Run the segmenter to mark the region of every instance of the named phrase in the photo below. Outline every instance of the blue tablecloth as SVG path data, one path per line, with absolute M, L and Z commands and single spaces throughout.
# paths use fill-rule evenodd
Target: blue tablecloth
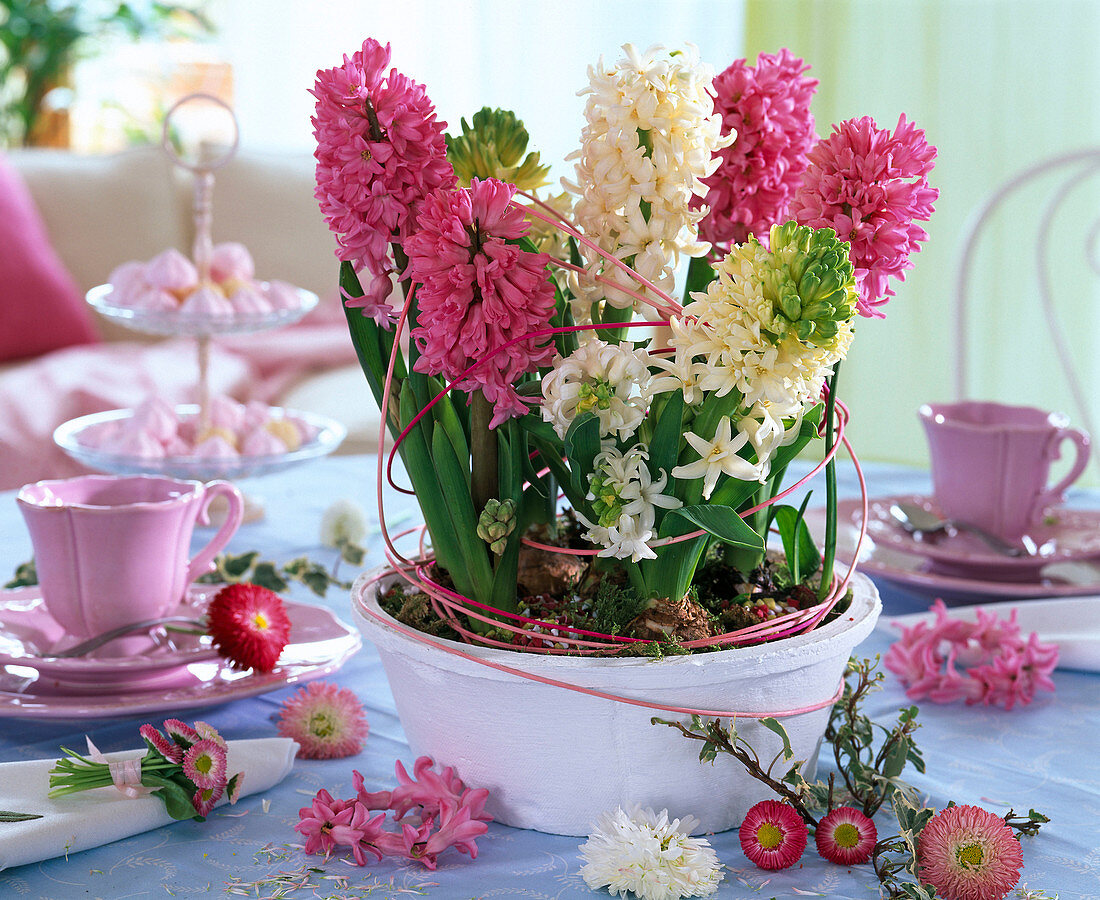
M 477 861 L 449 851 L 436 872 L 387 860 L 361 870 L 335 858 L 325 862 L 295 849 L 297 812 L 323 786 L 336 795 L 352 796 L 352 769 L 358 769 L 375 789 L 392 785 L 394 759 L 412 763 L 378 657 L 369 644 L 332 680 L 357 692 L 367 710 L 372 732 L 363 752 L 355 758 L 323 762 L 300 760 L 280 787 L 215 812 L 206 823 L 183 822 L 90 851 L 0 872 L 0 898 L 127 898 L 225 894 L 231 884 L 253 883 L 281 872 L 299 872 L 308 864 L 324 869 L 311 877 L 315 887 L 285 894 L 289 897 L 328 897 L 539 898 L 561 900 L 599 896 L 587 888 L 579 874 L 578 840 L 492 825 L 479 844 Z M 1024 884 L 1069 898 L 1100 898 L 1100 676 L 1058 670 L 1056 694 L 1043 694 L 1029 707 L 1008 712 L 980 707 L 922 705 L 919 737 L 929 774 L 910 778 L 938 808 L 950 801 L 978 804 L 997 812 L 1035 807 L 1053 818 L 1037 838 L 1024 841 Z M 362 504 L 373 521 L 374 459 L 343 456 L 241 484 L 246 491 L 264 500 L 266 519 L 241 528 L 229 550 L 260 549 L 267 558 L 284 561 L 303 554 L 326 559 L 318 540 L 321 514 L 334 501 L 346 497 Z M 860 900 L 877 895 L 877 883 L 868 865 L 849 869 L 825 863 L 810 848 L 796 869 L 770 874 L 751 866 L 741 852 L 735 830 L 710 838 L 727 871 L 716 898 L 824 896 Z M 0 761 L 55 757 L 60 745 L 80 746 L 86 732 L 105 751 L 136 747 L 137 727 L 152 715 L 109 721 L 36 721 L 0 719 Z M 272 737 L 277 708 L 294 690 L 287 688 L 257 697 L 180 715 L 210 721 L 228 738 Z M 30 557 L 30 545 L 11 493 L 0 495 L 0 575 Z M 929 489 L 925 474 L 895 467 L 870 466 L 868 476 L 871 496 Z M 888 676 L 884 690 L 871 700 L 868 712 L 881 721 L 892 720 L 906 699 L 895 678 Z M 880 584 L 887 614 L 926 608 L 928 602 Z M 300 590 L 295 600 L 323 603 L 349 619 L 347 595 L 333 590 L 323 602 Z M 891 635 L 877 630 L 858 651 L 864 655 L 884 653 Z M 367 565 L 383 562 L 376 524 Z M 408 500 L 394 493 L 388 511 L 413 511 Z M 885 811 L 876 819 L 881 835 L 895 833 Z M 855 482 L 842 472 L 843 490 L 852 494 Z M 346 889 L 326 875 L 350 879 Z M 272 896 L 270 887 L 247 895 Z

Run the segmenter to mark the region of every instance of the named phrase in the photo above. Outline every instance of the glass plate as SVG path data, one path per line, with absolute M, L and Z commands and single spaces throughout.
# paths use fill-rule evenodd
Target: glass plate
M 260 456 L 243 456 L 227 459 L 216 459 L 196 456 L 140 457 L 107 452 L 81 442 L 80 437 L 89 429 L 133 417 L 134 409 L 115 410 L 83 416 L 65 422 L 54 431 L 54 442 L 73 459 L 99 471 L 114 474 L 153 474 L 205 481 L 217 479 L 234 479 L 277 472 L 303 462 L 331 454 L 346 437 L 346 427 L 335 420 L 315 414 L 271 406 L 272 418 L 293 417 L 302 420 L 317 430 L 316 438 L 295 450 L 280 454 Z M 198 416 L 199 408 L 195 403 L 175 406 L 177 416 L 184 418 Z
M 216 317 L 192 315 L 176 311 L 158 311 L 118 306 L 110 303 L 111 285 L 105 284 L 89 289 L 85 300 L 100 314 L 130 329 L 156 335 L 201 336 L 255 332 L 295 323 L 316 307 L 319 296 L 307 290 L 296 288 L 302 303 L 297 309 L 275 310 L 265 313 L 237 314 Z

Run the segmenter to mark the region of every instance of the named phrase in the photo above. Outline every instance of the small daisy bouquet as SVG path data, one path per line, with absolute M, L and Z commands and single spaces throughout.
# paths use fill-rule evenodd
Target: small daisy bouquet
M 163 722 L 164 733 L 150 724 L 141 725 L 139 732 L 148 749 L 142 758 L 109 762 L 88 739 L 88 757 L 63 747 L 66 757 L 58 761 L 50 773 L 50 798 L 113 785 L 129 797 L 152 794 L 160 799 L 173 819 L 196 819 L 202 822 L 224 794 L 232 805 L 239 799 L 244 773 L 228 776 L 226 743 L 217 730 L 205 722 L 195 721 L 192 726 L 174 718 Z
M 755 641 L 813 627 L 846 592 L 846 580 L 834 578 L 835 486 L 832 465 L 846 418 L 836 394 L 837 369 L 849 350 L 857 316 L 877 316 L 921 243 L 937 191 L 927 183 L 936 151 L 903 115 L 892 131 L 864 118 L 843 122 L 819 140 L 809 108 L 815 86 L 804 63 L 785 50 L 714 73 L 692 49 L 624 48 L 623 59 L 589 67 L 585 121 L 562 193 L 545 190 L 548 174 L 515 113 L 485 108 L 448 135 L 422 86 L 389 66 L 390 48 L 371 40 L 316 80 L 317 199 L 337 242 L 345 310 L 360 361 L 396 446 L 379 473 L 399 454 L 423 512 L 427 533 L 418 555 L 402 555 L 387 537 L 390 561 L 431 599 L 432 611 L 467 641 L 546 652 L 635 650 L 656 640 L 698 649 Z M 798 508 L 783 504 L 787 465 L 811 444 L 821 446 L 830 524 L 819 552 Z M 768 559 L 766 537 L 778 531 L 786 558 Z

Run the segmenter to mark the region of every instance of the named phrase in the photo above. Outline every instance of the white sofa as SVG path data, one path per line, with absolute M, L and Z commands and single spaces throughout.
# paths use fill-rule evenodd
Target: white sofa
M 189 253 L 193 239 L 191 175 L 171 165 L 159 147 L 144 147 L 113 155 L 89 156 L 49 150 L 14 150 L 6 157 L 29 187 L 56 251 L 82 291 L 104 282 L 114 266 L 129 259 L 148 259 L 169 246 Z M 246 244 L 255 259 L 258 277 L 282 279 L 316 292 L 336 317 L 338 263 L 334 254 L 335 245 L 313 198 L 313 159 L 307 154 L 276 154 L 243 150 L 215 175 L 213 230 L 215 241 L 232 240 Z M 332 416 L 347 426 L 349 434 L 340 452 L 373 452 L 377 445 L 378 413 L 358 365 L 343 365 L 303 376 L 276 399 L 282 405 Z M 150 340 L 100 318 L 97 325 L 106 341 Z M 0 366 L 0 387 L 5 371 L 24 363 Z

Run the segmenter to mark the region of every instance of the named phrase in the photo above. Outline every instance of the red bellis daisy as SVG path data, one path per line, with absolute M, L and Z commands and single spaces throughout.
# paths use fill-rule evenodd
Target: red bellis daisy
M 749 810 L 739 829 L 740 842 L 746 857 L 760 868 L 774 870 L 786 868 L 798 861 L 806 847 L 808 834 L 806 825 L 799 814 L 790 806 L 775 800 L 765 800 L 757 803 Z
M 290 637 L 290 623 L 282 599 L 271 590 L 252 584 L 234 584 L 224 587 L 211 601 L 207 610 L 208 631 L 218 652 L 227 658 L 234 668 L 243 669 L 251 668 L 259 672 L 271 672 Z
M 842 865 L 854 865 L 864 863 L 870 858 L 877 839 L 877 830 L 872 820 L 859 810 L 846 806 L 835 808 L 822 819 L 815 832 L 815 839 L 818 853 L 828 861 Z

